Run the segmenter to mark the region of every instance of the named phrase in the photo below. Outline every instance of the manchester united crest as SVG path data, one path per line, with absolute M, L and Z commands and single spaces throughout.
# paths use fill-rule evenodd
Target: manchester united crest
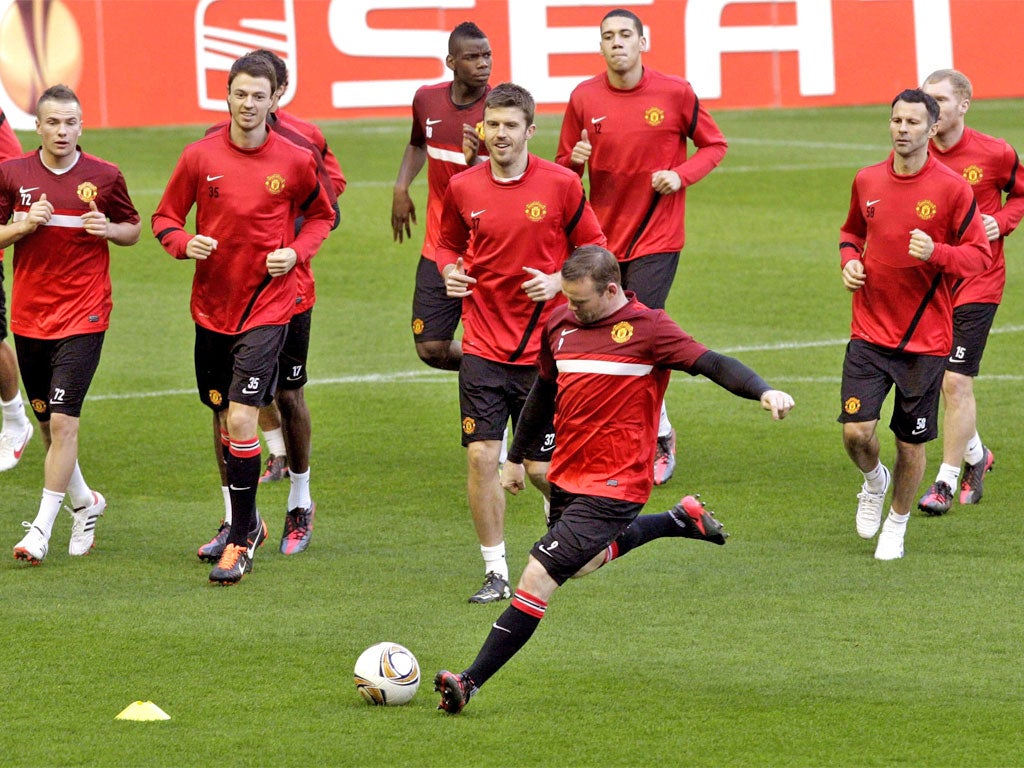
M 645 110 L 644 117 L 645 121 L 649 126 L 654 127 L 660 126 L 665 120 L 665 111 L 659 107 L 650 107 Z
M 547 213 L 545 205 L 538 201 L 534 201 L 526 205 L 525 212 L 527 218 L 534 222 L 538 222 L 544 219 Z
M 275 195 L 281 193 L 284 189 L 286 185 L 285 179 L 280 173 L 275 173 L 268 176 L 265 181 L 265 186 L 270 193 Z
M 482 121 L 476 123 L 475 129 L 478 136 L 482 141 L 484 138 L 484 126 Z
M 850 397 L 844 402 L 843 407 L 845 413 L 852 415 L 858 413 L 861 407 L 861 402 L 859 398 L 855 397 Z
M 415 318 L 412 322 L 412 330 L 415 335 L 418 335 L 423 333 L 425 326 L 424 321 L 420 318 Z
M 462 429 L 465 435 L 471 435 L 475 433 L 476 427 L 475 420 L 470 417 L 465 417 L 462 422 Z
M 916 212 L 918 217 L 922 220 L 927 221 L 933 218 L 936 214 L 937 208 L 934 202 L 928 199 L 919 201 L 916 205 Z
M 977 165 L 972 164 L 964 168 L 962 174 L 965 179 L 972 185 L 978 184 L 984 177 L 983 169 Z
M 86 181 L 81 183 L 77 188 L 76 192 L 79 199 L 83 202 L 88 203 L 93 201 L 96 199 L 98 192 L 96 185 L 91 182 Z
M 208 394 L 208 398 L 211 404 L 215 406 L 218 406 L 222 404 L 223 400 L 222 394 L 217 390 L 211 389 Z
M 39 399 L 31 399 L 31 406 L 34 412 L 39 414 L 45 413 L 46 409 L 46 404 L 43 400 Z
M 620 344 L 630 340 L 634 332 L 633 326 L 628 321 L 621 321 L 612 328 L 611 334 L 613 341 Z

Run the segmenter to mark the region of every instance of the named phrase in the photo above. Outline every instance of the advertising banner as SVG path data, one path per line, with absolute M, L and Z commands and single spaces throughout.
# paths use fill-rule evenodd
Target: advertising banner
M 46 86 L 61 82 L 71 85 L 88 106 L 91 127 L 212 123 L 223 117 L 227 70 L 238 55 L 258 47 L 273 49 L 289 63 L 292 80 L 283 101 L 292 112 L 310 119 L 405 116 L 417 85 L 449 78 L 445 63 L 448 32 L 461 21 L 474 20 L 487 34 L 494 53 L 493 83 L 510 80 L 529 88 L 544 111 L 558 111 L 577 82 L 604 70 L 598 51 L 600 18 L 619 4 L 584 0 L 0 0 L 0 101 L 15 127 L 32 128 L 35 99 Z M 953 66 L 969 74 L 978 98 L 1024 97 L 1024 78 L 1005 62 L 1024 25 L 1024 1 L 1006 0 L 636 0 L 623 4 L 643 18 L 649 49 L 644 62 L 657 69 L 686 77 L 710 108 L 800 107 L 883 103 L 936 68 Z

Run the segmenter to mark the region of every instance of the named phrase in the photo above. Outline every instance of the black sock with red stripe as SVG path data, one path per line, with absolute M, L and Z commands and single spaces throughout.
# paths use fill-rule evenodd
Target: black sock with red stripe
M 513 596 L 511 604 L 494 623 L 488 636 L 472 665 L 463 672 L 472 680 L 474 686 L 480 687 L 519 651 L 531 637 L 543 617 L 548 603 L 518 589 Z
M 255 526 L 256 514 L 256 497 L 261 469 L 261 451 L 258 436 L 248 440 L 239 442 L 231 441 L 226 458 L 226 467 L 232 511 L 232 524 L 227 543 L 247 547 L 247 536 Z

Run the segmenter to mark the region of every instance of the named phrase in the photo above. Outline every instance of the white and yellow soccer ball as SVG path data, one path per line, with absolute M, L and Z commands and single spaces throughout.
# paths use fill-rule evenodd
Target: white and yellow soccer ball
M 369 704 L 394 706 L 408 703 L 417 692 L 421 677 L 419 664 L 412 652 L 403 646 L 393 642 L 382 642 L 367 648 L 357 659 L 354 669 L 354 682 L 359 693 Z

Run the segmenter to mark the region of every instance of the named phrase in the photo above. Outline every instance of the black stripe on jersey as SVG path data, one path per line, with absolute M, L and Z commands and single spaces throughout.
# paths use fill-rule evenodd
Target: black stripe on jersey
M 565 235 L 571 239 L 571 234 L 578 223 L 582 215 L 585 208 L 586 199 L 584 194 L 581 198 L 576 211 L 564 229 Z
M 165 237 L 172 232 L 179 231 L 186 231 L 179 227 L 169 227 L 156 234 L 156 238 L 162 243 Z
M 260 284 L 254 292 L 244 310 L 236 328 L 236 333 L 240 333 L 254 306 L 257 300 L 261 294 L 271 282 L 272 276 L 268 273 L 263 278 Z
M 534 310 L 518 346 L 514 352 L 509 357 L 508 362 L 513 363 L 522 355 L 539 321 L 544 308 L 547 303 L 543 301 L 535 304 Z
M 1016 185 L 1016 176 L 1019 166 L 1019 156 L 1018 157 L 1015 152 L 1015 158 L 1013 166 L 1011 170 L 1007 184 L 1002 189 L 1002 191 L 1008 194 L 1013 190 Z
M 959 241 L 963 236 L 969 224 L 974 217 L 977 207 L 976 199 L 972 199 L 970 208 L 957 231 L 957 240 Z
M 942 272 L 936 274 L 929 289 L 923 297 L 911 322 L 904 336 L 901 340 L 897 347 L 897 351 L 902 352 L 910 340 L 925 310 L 932 299 L 944 277 Z
M 662 196 L 661 194 L 655 191 L 644 217 L 638 226 L 631 241 L 624 254 L 620 257 L 620 261 L 624 261 L 628 260 L 637 243 L 646 229 Z
M 690 122 L 687 128 L 687 136 L 692 140 L 697 127 L 699 115 L 699 99 L 695 96 L 695 100 L 692 114 Z
M 308 198 L 300 205 L 300 209 L 304 211 L 307 210 L 320 193 L 321 186 L 318 180 L 314 189 Z

